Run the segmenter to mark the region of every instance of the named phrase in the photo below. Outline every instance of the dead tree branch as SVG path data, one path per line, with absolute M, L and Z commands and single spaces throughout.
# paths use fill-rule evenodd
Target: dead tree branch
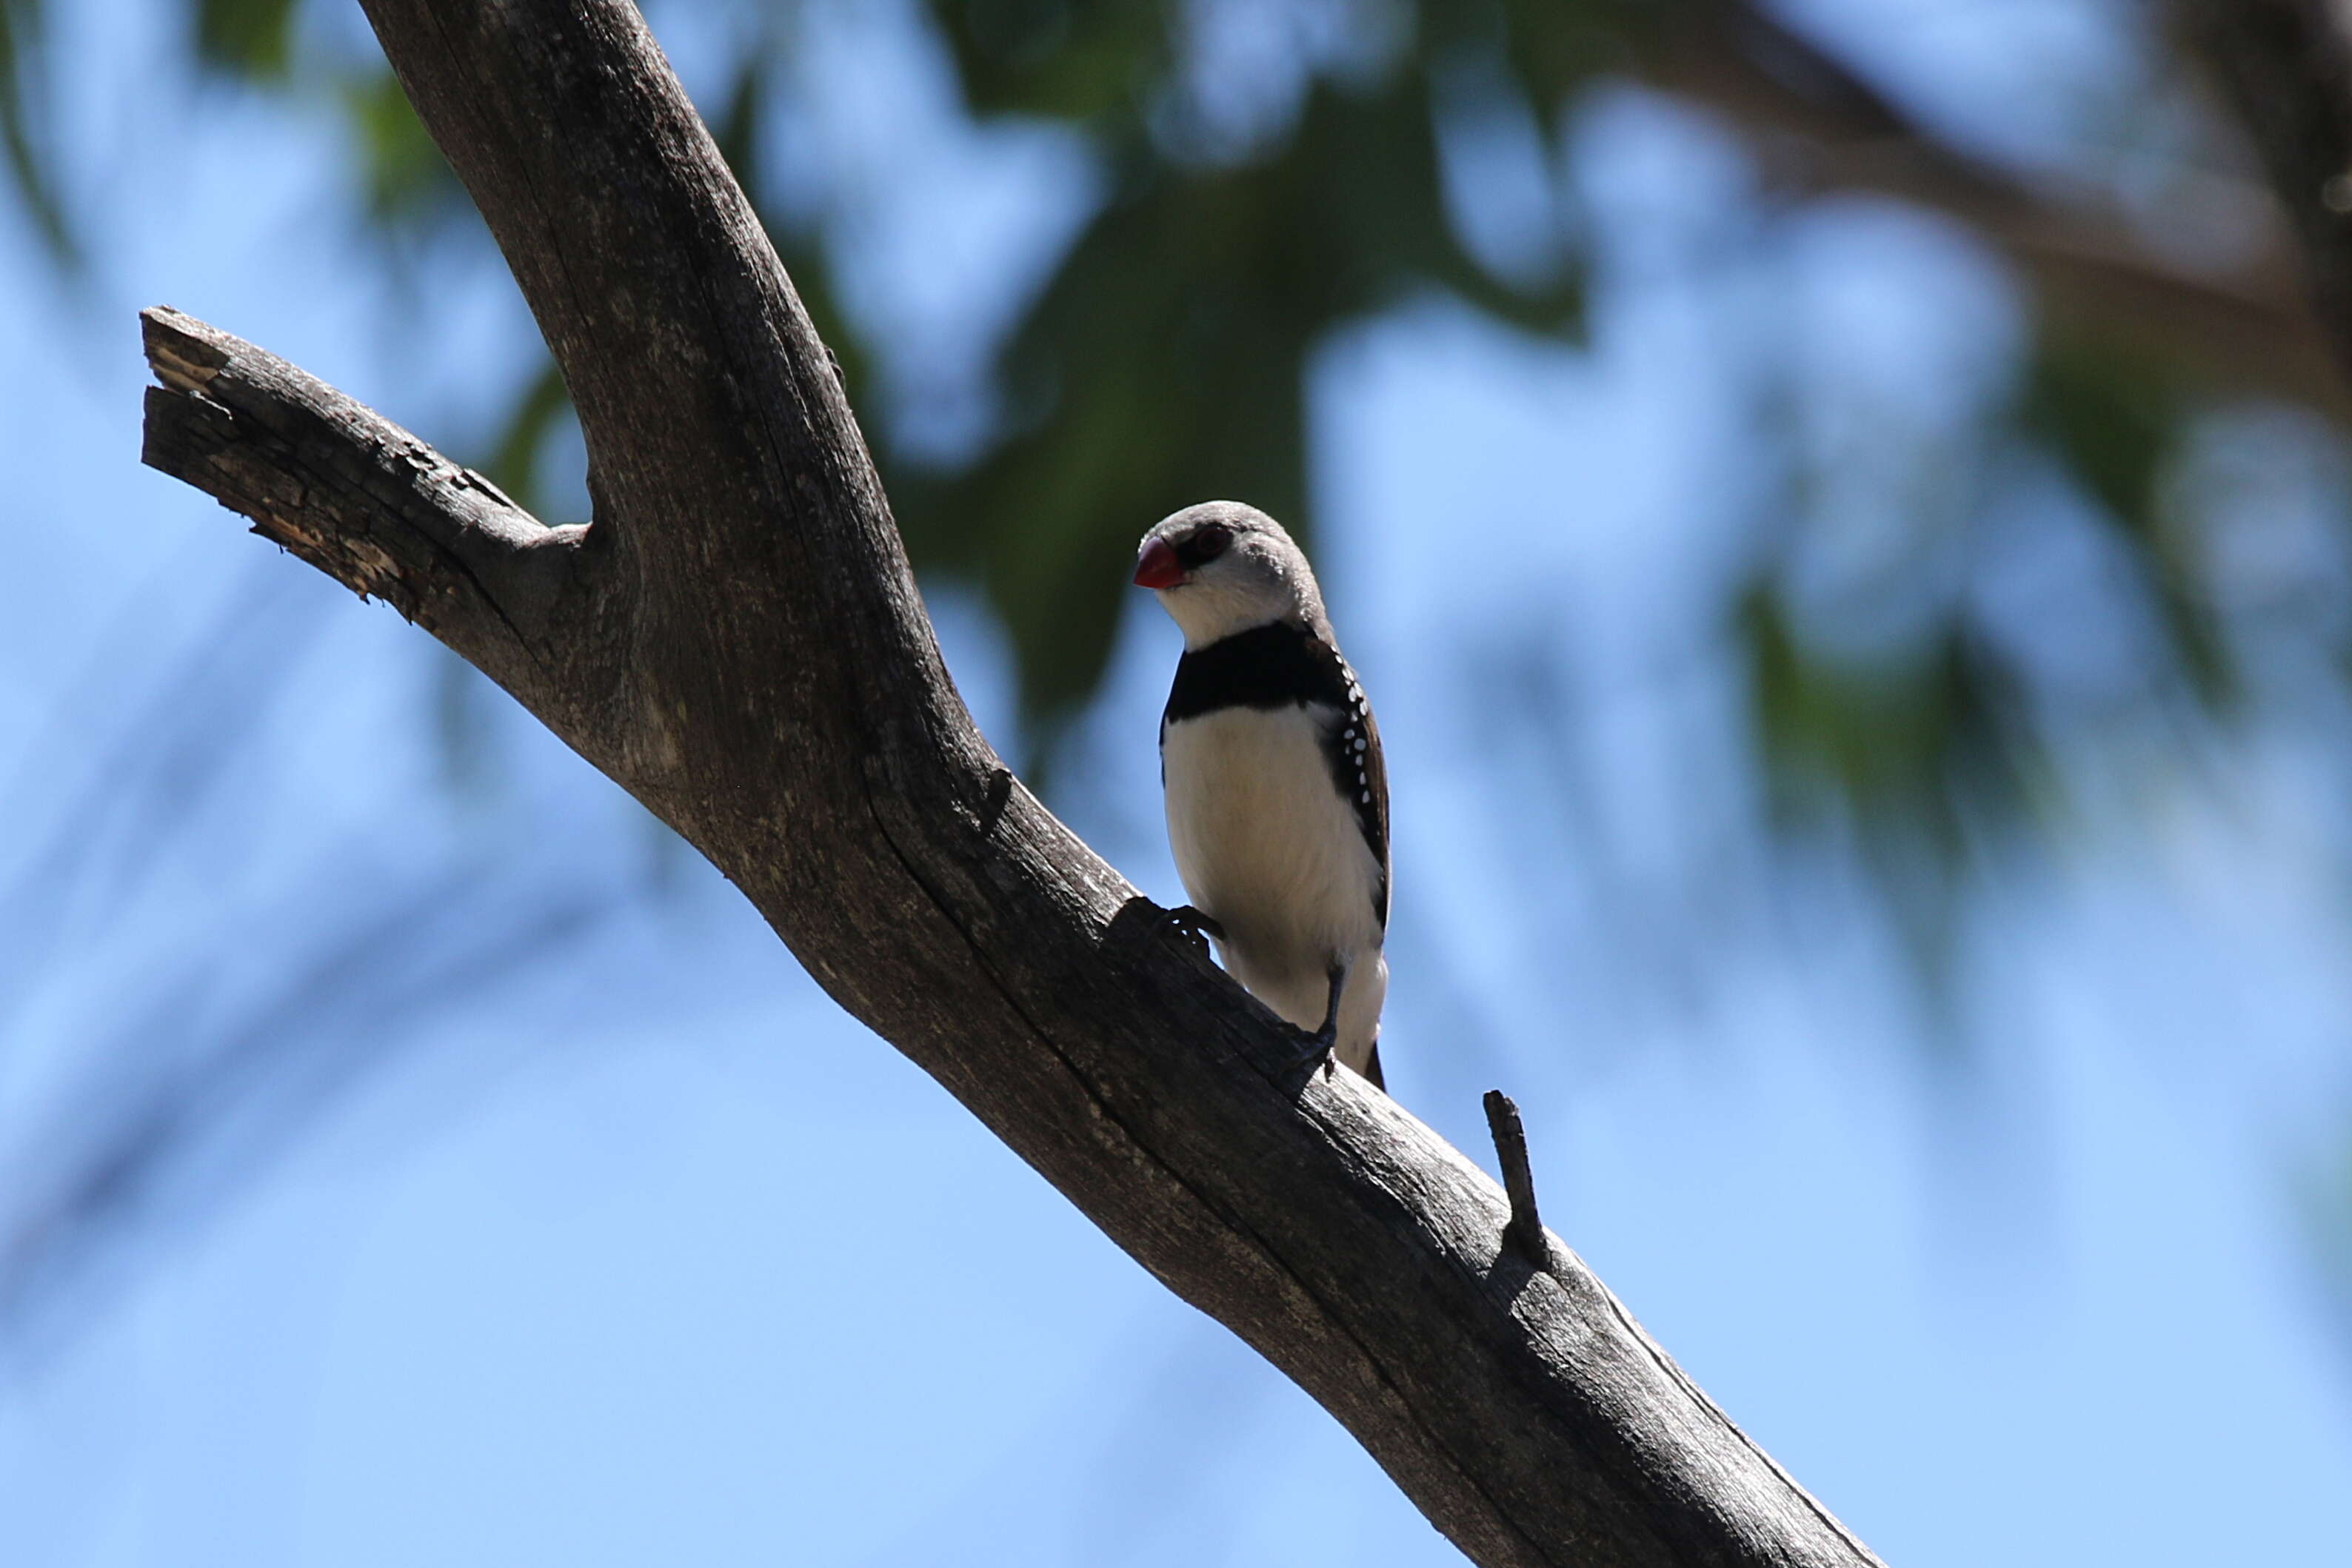
M 1484 1103 L 1511 1213 L 1505 1228 L 1505 1243 L 1532 1266 L 1541 1270 L 1550 1266 L 1549 1234 L 1539 1219 L 1530 1162 L 1523 1124 L 1516 1103 L 1497 1089 L 1486 1093 Z
M 2172 0 L 2169 20 L 2190 52 L 2201 60 L 2251 140 L 2302 247 L 2305 283 L 2315 319 L 2308 340 L 2352 374 L 2352 26 L 2342 5 L 2318 0 Z
M 1556 1238 L 1542 1270 L 1503 1244 L 1510 1207 L 1473 1164 L 1352 1074 L 1291 1073 L 1295 1037 L 1205 961 L 1168 937 L 1159 913 L 1016 784 L 973 727 L 944 670 L 873 468 L 833 370 L 763 233 L 635 10 L 622 0 L 365 0 L 403 86 L 487 217 L 562 369 L 586 432 L 596 520 L 585 530 L 548 530 L 395 428 L 249 345 L 172 312 L 150 312 L 149 455 L 353 589 L 385 599 L 478 664 L 729 874 L 829 993 L 938 1079 L 1148 1270 L 1255 1346 L 1342 1421 L 1438 1526 L 1482 1564 L 1864 1564 L 1875 1560 L 1703 1396 Z
M 1716 0 L 1664 13 L 1643 62 L 1644 78 L 1723 115 L 1755 149 L 1768 178 L 1796 193 L 1866 192 L 1908 202 L 1963 222 L 2007 256 L 2047 319 L 2126 340 L 2228 391 L 2294 398 L 2341 420 L 2352 419 L 2352 385 L 2324 340 L 2303 281 L 2287 216 L 2307 216 L 2326 174 L 2299 170 L 2282 211 L 2261 188 L 2215 173 L 2198 187 L 2206 206 L 2226 206 L 2233 224 L 2254 214 L 2254 243 L 2229 267 L 2196 268 L 2160 254 L 2149 235 L 2095 190 L 2050 188 L 1951 148 L 1832 57 L 1748 0 Z M 2321 0 L 2262 0 L 2252 5 L 2174 0 L 2236 33 L 2276 38 L 2277 22 L 2261 23 L 2260 13 L 2300 12 L 2312 27 L 2327 7 Z M 2310 63 L 2323 57 L 2288 47 L 2263 69 L 2309 83 L 2324 73 Z M 2266 80 L 2241 97 L 2256 119 L 2276 119 L 2289 99 Z M 2330 214 L 2333 234 L 2352 235 L 2342 214 Z M 2183 211 L 2178 221 L 2191 227 L 2210 217 Z

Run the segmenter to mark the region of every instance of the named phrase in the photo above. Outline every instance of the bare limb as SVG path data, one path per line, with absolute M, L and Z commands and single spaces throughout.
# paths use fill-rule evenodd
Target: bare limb
M 2352 23 L 2342 5 L 2317 0 L 2172 0 L 2170 19 L 2185 43 L 2201 59 L 2247 131 L 2302 246 L 2304 278 L 2316 319 L 2311 340 L 2352 371 Z
M 141 313 L 147 356 L 160 383 L 147 392 L 142 462 L 207 492 L 253 520 L 254 529 L 365 597 L 383 598 L 530 704 L 551 701 L 559 695 L 549 669 L 559 608 L 572 610 L 585 528 L 547 528 L 481 476 L 450 462 L 405 430 L 276 357 L 173 309 L 159 307 Z M 570 627 L 562 641 L 577 642 L 580 628 Z
M 2267 193 L 2217 177 L 2208 183 L 2210 200 L 2258 216 L 2260 241 L 2233 267 L 2203 271 L 2161 256 L 2139 227 L 2095 192 L 2040 186 L 1948 146 L 1841 63 L 1747 0 L 1716 0 L 1715 4 L 1675 10 L 1645 62 L 1648 79 L 1724 114 L 1748 136 L 1773 177 L 1798 192 L 1866 191 L 1951 214 L 2010 256 L 2049 319 L 2102 331 L 2156 352 L 2227 389 L 2290 397 L 2352 423 L 2352 388 L 2317 329 L 2285 219 Z M 2242 15 L 2283 8 L 2323 11 L 2317 0 L 2263 0 Z M 2216 3 L 2214 16 L 2241 9 Z
M 1534 1268 L 1543 1270 L 1551 1267 L 1549 1237 L 1538 1216 L 1529 1158 L 1523 1124 L 1516 1103 L 1497 1089 L 1486 1092 L 1483 1102 L 1503 1175 L 1510 1212 L 1504 1232 L 1504 1242 Z
M 1875 1560 L 1698 1393 L 1556 1238 L 1542 1271 L 1500 1245 L 1510 1207 L 1471 1162 L 1353 1074 L 1284 1074 L 1296 1045 L 1284 1027 L 1168 931 L 1166 919 L 1017 785 L 974 729 L 940 663 L 878 484 L 830 363 L 757 223 L 635 11 L 622 0 L 365 0 L 401 82 L 488 218 L 577 398 L 598 517 L 584 537 L 545 542 L 484 490 L 257 350 L 181 320 L 158 320 L 151 346 L 179 402 L 159 402 L 157 452 L 342 579 L 394 597 L 454 645 L 509 670 L 509 689 L 713 860 L 835 998 L 931 1073 L 1147 1269 L 1250 1342 L 1343 1422 L 1433 1521 L 1486 1564 L 1864 1564 Z M 544 601 L 512 586 L 517 559 L 551 547 L 571 564 Z M 210 382 L 187 371 L 188 343 L 208 344 Z

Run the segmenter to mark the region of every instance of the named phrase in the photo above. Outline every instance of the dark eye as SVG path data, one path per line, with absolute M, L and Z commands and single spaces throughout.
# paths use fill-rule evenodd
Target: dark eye
M 1175 549 L 1178 559 L 1188 569 L 1196 568 L 1222 555 L 1230 546 L 1233 537 L 1232 530 L 1223 525 L 1212 523 L 1199 528 Z

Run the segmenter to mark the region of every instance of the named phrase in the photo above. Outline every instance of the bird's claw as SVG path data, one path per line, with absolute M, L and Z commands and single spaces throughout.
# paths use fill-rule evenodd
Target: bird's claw
M 1161 923 L 1164 930 L 1181 938 L 1205 959 L 1212 956 L 1207 938 L 1224 939 L 1224 929 L 1219 922 L 1190 904 L 1162 911 Z
M 1338 1061 L 1335 1047 L 1336 1024 L 1327 1022 L 1321 1029 L 1312 1031 L 1294 1026 L 1289 1029 L 1297 1048 L 1288 1070 L 1311 1072 L 1318 1068 L 1328 1072 L 1334 1069 Z

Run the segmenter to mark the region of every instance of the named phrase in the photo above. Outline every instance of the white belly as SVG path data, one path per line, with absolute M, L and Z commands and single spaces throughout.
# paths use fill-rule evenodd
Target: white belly
M 1319 721 L 1307 709 L 1225 709 L 1168 725 L 1163 740 L 1167 812 L 1173 856 L 1191 901 L 1225 928 L 1219 954 L 1234 977 L 1282 1018 L 1305 1030 L 1318 1028 L 1328 1005 L 1328 972 L 1335 964 L 1349 967 L 1336 1040 L 1342 1061 L 1360 1070 L 1371 1051 L 1386 986 L 1381 925 L 1374 903 L 1381 871 L 1351 809 L 1334 788 L 1319 745 Z

